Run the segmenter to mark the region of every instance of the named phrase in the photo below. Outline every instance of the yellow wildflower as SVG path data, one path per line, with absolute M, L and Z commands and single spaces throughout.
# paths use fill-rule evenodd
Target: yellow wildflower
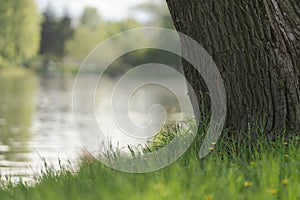
M 210 194 L 206 196 L 205 200 L 213 200 L 214 199 L 214 195 L 212 194 Z
M 278 190 L 274 189 L 270 189 L 269 192 L 270 194 L 274 195 L 278 193 Z
M 251 187 L 252 186 L 252 182 L 248 181 L 245 181 L 244 183 L 244 187 Z
M 254 162 L 250 162 L 251 167 L 252 166 L 255 166 L 257 164 Z
M 209 147 L 208 150 L 213 151 L 215 149 L 213 147 Z
M 289 182 L 288 179 L 284 179 L 283 178 L 282 183 L 284 186 L 288 185 Z
M 285 158 L 289 158 L 289 155 L 287 154 L 284 155 Z

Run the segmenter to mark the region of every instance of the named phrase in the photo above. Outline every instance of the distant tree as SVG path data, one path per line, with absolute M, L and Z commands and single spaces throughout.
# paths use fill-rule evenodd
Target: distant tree
M 85 26 L 87 26 L 91 28 L 96 29 L 99 25 L 101 22 L 101 17 L 98 12 L 96 8 L 90 7 L 86 7 L 84 10 L 82 15 L 80 19 L 80 25 Z
M 133 11 L 139 11 L 147 13 L 149 15 L 150 23 L 160 26 L 165 28 L 174 29 L 173 23 L 167 6 L 165 2 L 163 1 L 151 1 L 143 3 L 142 3 L 132 8 Z
M 55 57 L 59 59 L 63 58 L 65 54 L 65 46 L 68 40 L 72 37 L 73 31 L 71 25 L 71 19 L 66 9 L 64 16 L 60 18 L 55 17 L 54 13 L 50 5 L 49 5 L 43 14 L 44 17 L 42 25 L 41 37 L 40 54 L 48 57 L 50 56 Z
M 101 18 L 96 8 L 88 7 L 86 7 L 83 12 L 80 18 L 80 22 L 79 24 L 74 31 L 72 39 L 67 42 L 66 47 L 66 52 L 68 59 L 76 62 L 81 62 L 84 58 L 96 45 L 102 41 L 106 34 L 106 28 L 104 28 L 100 30 L 100 24 L 105 27 L 104 23 L 105 22 L 101 23 Z
M 95 46 L 101 42 L 103 37 L 101 35 L 100 31 L 97 29 L 93 30 L 88 27 L 84 26 L 80 26 L 82 27 L 79 27 L 75 30 L 73 38 L 67 42 L 66 49 L 67 58 L 73 62 L 81 62 Z
M 60 44 L 59 51 L 60 49 L 59 55 L 61 55 L 61 57 L 64 57 L 66 53 L 66 45 L 68 40 L 73 36 L 73 32 L 74 32 L 71 25 L 71 19 L 67 10 L 66 9 L 64 15 L 59 24 L 59 33 L 61 34 L 60 37 Z
M 90 51 L 103 41 L 113 35 L 126 30 L 139 27 L 139 23 L 133 19 L 124 19 L 126 20 L 116 22 L 112 21 L 99 21 L 96 27 L 96 23 L 90 23 L 93 21 L 93 18 L 90 18 L 92 21 L 89 21 L 87 16 L 100 16 L 96 9 L 89 8 L 85 10 L 81 18 L 81 22 L 74 32 L 74 36 L 67 44 L 67 49 L 68 59 L 76 62 L 80 62 L 88 55 Z M 118 45 L 123 45 L 122 43 Z M 87 13 L 94 13 L 90 14 Z
M 14 1 L 0 0 L 0 22 L 1 26 L 0 31 L 0 64 L 5 61 L 12 62 L 18 64 L 22 62 L 35 56 L 38 51 L 40 38 L 40 25 L 39 27 L 40 20 L 39 16 L 37 12 L 35 4 L 33 0 L 22 0 Z
M 43 14 L 43 21 L 41 27 L 42 28 L 41 33 L 41 37 L 40 54 L 44 55 L 48 54 L 54 54 L 57 50 L 57 36 L 56 38 L 57 25 L 54 13 L 54 12 L 49 4 Z

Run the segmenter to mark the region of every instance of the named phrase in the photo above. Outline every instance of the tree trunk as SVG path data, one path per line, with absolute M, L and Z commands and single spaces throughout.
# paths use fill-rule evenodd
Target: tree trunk
M 264 123 L 265 131 L 269 133 L 285 129 L 292 133 L 299 134 L 300 116 L 300 12 L 300 1 L 296 0 L 174 0 L 166 0 L 175 26 L 177 30 L 191 37 L 201 44 L 213 58 L 224 80 L 227 96 L 227 113 L 226 126 L 235 131 L 245 131 L 258 120 Z M 185 75 L 198 95 L 198 100 L 201 104 L 201 95 L 205 89 L 200 76 L 187 62 L 183 63 Z

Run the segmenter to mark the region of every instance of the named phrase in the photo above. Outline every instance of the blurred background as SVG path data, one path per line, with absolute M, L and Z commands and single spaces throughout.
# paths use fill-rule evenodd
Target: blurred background
M 41 170 L 44 161 L 55 168 L 59 168 L 59 163 L 76 163 L 77 159 L 82 155 L 83 149 L 76 134 L 72 110 L 72 90 L 76 74 L 83 60 L 95 46 L 115 34 L 129 29 L 154 26 L 173 29 L 172 21 L 164 0 L 62 0 L 58 1 L 40 0 L 0 0 L 0 119 L 0 173 L 2 178 L 8 174 L 14 176 L 28 178 Z M 180 70 L 180 59 L 172 54 L 156 50 L 141 50 L 123 56 L 115 61 L 109 69 L 103 83 L 107 89 L 101 93 L 97 110 L 105 117 L 106 109 L 109 102 L 106 97 L 106 91 L 110 91 L 117 78 L 136 65 L 151 62 L 162 63 Z M 173 94 L 164 90 L 151 88 L 143 88 L 134 98 L 139 104 L 133 108 L 144 110 L 154 102 L 166 105 L 166 111 L 175 114 L 181 111 Z M 177 84 L 183 96 L 187 93 L 184 81 L 178 82 L 178 77 L 168 77 L 171 84 Z M 87 72 L 86 81 L 97 79 L 96 72 Z M 86 89 L 84 85 L 80 91 L 83 96 Z M 113 132 L 114 128 L 108 125 L 108 131 Z M 98 72 L 105 69 L 100 67 L 95 70 Z M 87 102 L 82 102 L 83 107 Z M 117 45 L 127 45 L 121 43 Z

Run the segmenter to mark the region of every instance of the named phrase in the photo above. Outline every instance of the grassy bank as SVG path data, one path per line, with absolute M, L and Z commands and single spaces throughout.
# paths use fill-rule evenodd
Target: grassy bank
M 25 68 L 21 66 L 9 66 L 11 67 L 0 68 L 0 78 L 2 77 L 15 78 L 27 76 L 34 76 L 34 71 L 30 69 Z
M 299 142 L 296 137 L 287 141 L 279 138 L 275 141 L 271 142 L 265 138 L 258 138 L 257 142 L 252 142 L 251 146 L 248 140 L 243 138 L 243 142 L 221 141 L 216 145 L 212 153 L 203 160 L 198 160 L 196 148 L 192 147 L 183 157 L 170 166 L 158 171 L 146 174 L 130 174 L 118 172 L 106 167 L 94 160 L 90 160 L 86 159 L 81 163 L 80 168 L 77 172 L 72 173 L 70 169 L 63 169 L 58 173 L 54 173 L 50 169 L 45 172 L 44 175 L 38 178 L 38 182 L 35 186 L 30 187 L 23 183 L 14 186 L 10 184 L 3 185 L 0 194 L 1 199 L 41 199 L 45 200 L 50 199 L 121 199 L 140 200 L 181 199 L 185 200 L 192 199 L 218 199 L 222 200 L 229 199 L 260 199 L 264 200 L 279 199 L 289 199 L 293 200 L 300 199 L 300 153 Z

